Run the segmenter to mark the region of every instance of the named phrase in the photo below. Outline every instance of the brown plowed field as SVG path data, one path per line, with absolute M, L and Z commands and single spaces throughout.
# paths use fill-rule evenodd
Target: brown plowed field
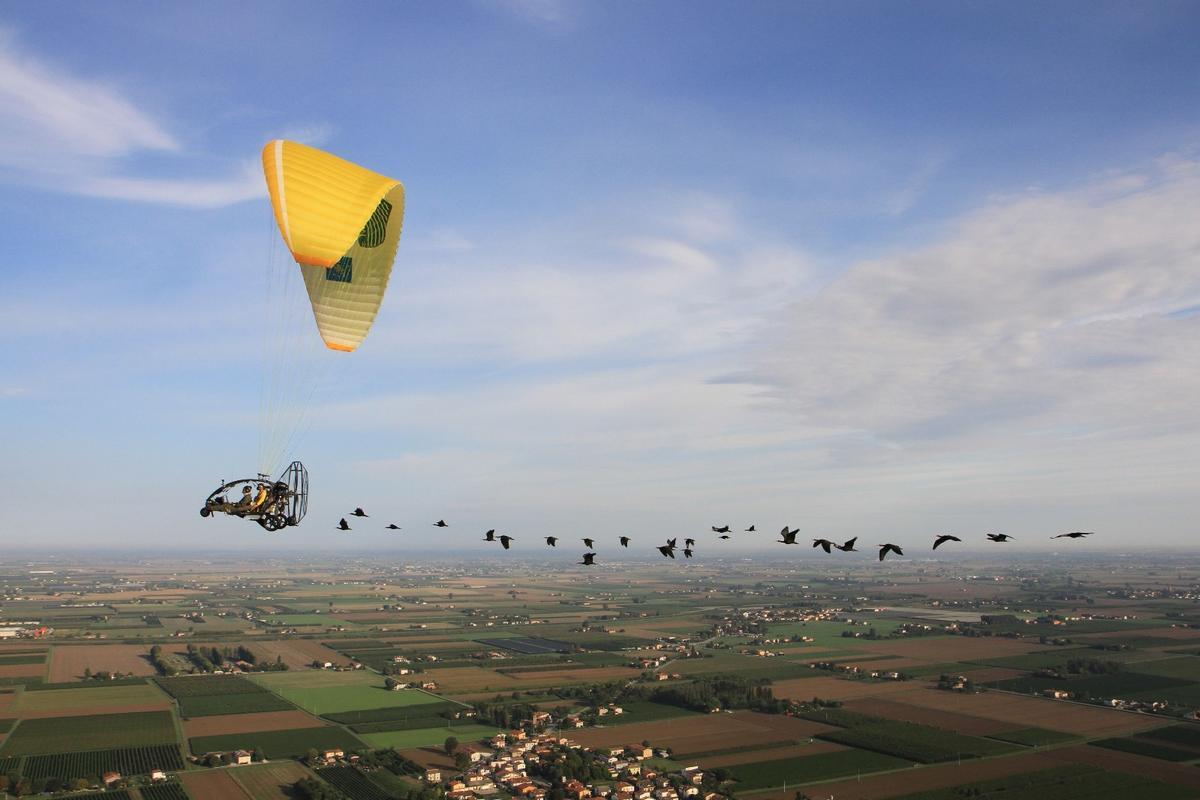
M 1017 727 L 1038 727 L 1089 736 L 1110 736 L 1139 731 L 1162 725 L 1161 721 L 1148 716 L 1097 707 L 995 691 L 969 695 L 926 688 L 917 688 L 889 697 L 895 702 L 1008 722 Z
M 514 675 L 520 683 L 538 686 L 555 685 L 566 682 L 585 682 L 589 683 L 616 680 L 631 680 L 640 674 L 639 670 L 627 667 L 582 667 L 577 669 L 561 670 L 531 671 L 519 672 Z
M 988 659 L 1025 654 L 1045 647 L 1032 638 L 1029 642 L 993 637 L 981 637 L 948 636 L 944 637 L 925 637 L 908 640 L 855 640 L 855 649 L 882 653 L 893 656 L 918 659 L 933 663 L 946 663 L 984 658 Z
M 14 704 L 16 695 L 13 693 L 0 693 L 0 716 L 5 716 L 5 714 Z
M 43 675 L 46 668 L 44 663 L 38 664 L 8 664 L 0 665 L 0 678 L 7 677 L 39 677 Z
M 1015 729 L 1013 723 L 933 709 L 879 698 L 872 698 L 847 702 L 845 708 L 856 712 L 941 728 L 968 735 L 985 736 Z
M 345 665 L 349 663 L 349 659 L 314 640 L 251 641 L 246 643 L 251 650 L 267 661 L 274 661 L 278 655 L 291 669 L 306 668 L 315 660 L 323 662 L 328 661 L 338 665 Z
M 1056 767 L 1059 763 L 1051 760 L 1043 753 L 1031 753 L 959 764 L 948 764 L 919 768 L 858 779 L 850 779 L 820 784 L 802 790 L 811 797 L 835 797 L 839 800 L 876 800 L 918 792 L 951 787 L 974 781 L 980 781 Z M 794 800 L 795 790 L 790 788 L 785 792 L 778 790 L 740 795 L 757 800 Z
M 671 747 L 679 758 L 686 758 L 688 753 L 700 753 L 736 746 L 762 744 L 765 748 L 775 745 L 782 739 L 805 739 L 835 728 L 823 724 L 786 716 L 740 712 L 733 714 L 713 714 L 580 730 L 568 734 L 571 739 L 589 747 L 619 746 L 631 742 L 650 741 L 654 746 Z
M 399 751 L 403 756 L 425 768 L 437 768 L 447 770 L 454 770 L 455 766 L 453 758 L 446 755 L 444 751 L 438 748 L 423 748 L 404 749 Z
M 832 677 L 792 679 L 774 682 L 771 687 L 776 697 L 799 700 L 809 700 L 814 697 L 843 700 L 882 695 L 885 696 L 912 689 L 912 682 L 851 680 Z
M 301 710 L 291 711 L 265 712 L 209 716 L 185 720 L 183 724 L 185 734 L 188 738 L 202 736 L 232 734 L 300 728 L 312 728 L 327 724 Z
M 92 644 L 88 645 L 62 645 L 54 647 L 50 661 L 49 682 L 70 682 L 82 679 L 84 669 L 90 667 L 93 672 L 104 671 L 126 673 L 130 672 L 139 676 L 150 676 L 155 674 L 155 670 L 146 657 L 148 653 L 148 647 L 142 645 Z
M 1059 748 L 1044 752 L 1046 756 L 1060 762 L 1081 764 L 1148 777 L 1164 782 L 1200 790 L 1200 769 L 1188 764 L 1173 763 L 1153 758 L 1102 748 L 1084 745 L 1075 747 Z
M 193 800 L 253 800 L 232 777 L 230 769 L 219 769 L 200 772 L 181 772 L 180 776 L 186 790 Z
M 842 745 L 815 739 L 811 744 L 803 744 L 741 752 L 719 756 L 703 757 L 695 760 L 702 768 L 709 769 L 770 760 L 800 758 L 825 753 L 849 749 Z M 679 756 L 680 760 L 688 761 L 688 756 Z
M 510 692 L 516 689 L 523 689 L 528 686 L 508 676 L 487 669 L 472 667 L 426 669 L 422 677 L 436 682 L 440 693 L 448 692 L 453 693 L 476 692 L 486 691 L 491 692 Z
M 291 800 L 297 796 L 291 787 L 299 780 L 313 777 L 312 773 L 304 766 L 296 762 L 278 761 L 273 763 L 239 767 L 229 772 L 253 800 Z

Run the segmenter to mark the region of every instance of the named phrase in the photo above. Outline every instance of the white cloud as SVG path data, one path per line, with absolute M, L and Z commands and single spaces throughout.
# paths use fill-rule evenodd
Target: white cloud
M 1200 301 L 1200 164 L 1170 159 L 1141 174 L 1116 176 L 1078 190 L 1004 198 L 962 220 L 941 242 L 853 266 L 823 291 L 793 306 L 742 377 L 770 391 L 781 405 L 811 423 L 857 430 L 870 437 L 911 447 L 920 442 L 983 452 L 1013 450 L 1015 437 L 1028 439 L 1029 458 L 1049 442 L 1082 435 L 1121 438 L 1161 434 L 1198 435 L 1194 398 L 1200 395 L 1200 324 L 1192 316 L 1171 314 Z
M 128 173 L 129 161 L 147 153 L 182 153 L 183 145 L 167 126 L 123 94 L 119 88 L 98 80 L 70 75 L 16 49 L 11 34 L 0 29 L 0 166 L 2 179 L 53 191 L 142 202 L 192 206 L 217 206 L 240 202 L 266 193 L 261 184 L 253 190 L 244 168 L 228 178 L 188 180 L 140 177 Z

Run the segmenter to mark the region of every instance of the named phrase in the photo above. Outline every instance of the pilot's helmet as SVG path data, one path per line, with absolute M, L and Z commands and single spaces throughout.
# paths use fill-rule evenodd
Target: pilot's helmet
M 251 487 L 247 485 L 248 486 L 244 486 L 242 490 L 243 494 L 246 494 L 251 492 Z

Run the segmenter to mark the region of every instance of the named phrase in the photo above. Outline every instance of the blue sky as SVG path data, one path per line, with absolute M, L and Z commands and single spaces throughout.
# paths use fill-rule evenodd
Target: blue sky
M 922 544 L 931 533 L 1006 530 L 1035 547 L 1060 530 L 1099 529 L 1110 542 L 1193 543 L 1200 387 L 1200 12 L 1194 3 L 569 3 L 513 0 L 489 3 L 25 4 L 0 10 L 0 229 L 8 256 L 0 275 L 0 313 L 8 339 L 0 367 L 4 539 L 54 547 L 108 540 L 134 547 L 233 546 L 264 535 L 232 520 L 201 520 L 195 512 L 214 482 L 256 469 L 263 334 L 280 305 L 263 294 L 269 265 L 282 268 L 257 156 L 276 136 L 304 140 L 403 180 L 409 193 L 404 232 L 389 297 L 365 347 L 334 365 L 316 394 L 298 451 L 314 476 L 312 516 L 285 538 L 294 547 L 336 546 L 331 522 L 361 504 L 431 547 L 427 523 L 443 516 L 455 525 L 447 546 L 468 548 L 476 530 L 497 527 L 530 542 L 542 534 L 627 532 L 642 542 L 724 523 Z M 353 540 L 357 547 L 396 546 L 369 526 Z

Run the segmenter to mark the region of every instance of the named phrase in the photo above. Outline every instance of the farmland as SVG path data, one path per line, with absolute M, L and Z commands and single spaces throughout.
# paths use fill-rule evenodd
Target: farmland
M 347 731 L 338 727 L 325 726 L 320 727 L 251 732 L 189 738 L 191 752 L 198 755 L 210 752 L 226 752 L 238 749 L 259 750 L 268 758 L 297 758 L 306 754 L 309 749 L 340 748 L 351 750 L 364 746 L 362 741 Z
M 1200 620 L 1184 600 L 1155 606 L 1088 588 L 1092 613 L 1130 619 L 1068 619 L 1051 627 L 1033 624 L 1039 614 L 1082 615 L 1081 609 L 1048 598 L 1064 593 L 1061 573 L 1042 566 L 978 565 L 1003 579 L 963 583 L 934 563 L 913 571 L 899 561 L 880 583 L 868 571 L 801 575 L 763 564 L 693 562 L 683 583 L 636 562 L 618 580 L 599 571 L 537 578 L 510 564 L 502 577 L 430 566 L 348 562 L 288 569 L 253 562 L 230 564 L 170 565 L 162 573 L 130 574 L 129 590 L 89 592 L 86 580 L 75 588 L 80 606 L 56 604 L 24 575 L 18 584 L 30 599 L 12 601 L 11 614 L 43 619 L 57 631 L 51 640 L 0 644 L 0 766 L 43 778 L 117 765 L 125 775 L 156 767 L 178 772 L 181 741 L 195 755 L 257 749 L 272 763 L 208 770 L 211 759 L 180 773 L 191 799 L 278 800 L 296 780 L 315 777 L 363 797 L 394 789 L 386 780 L 344 765 L 299 764 L 310 749 L 399 749 L 412 760 L 455 774 L 454 760 L 440 750 L 449 735 L 472 747 L 538 712 L 579 716 L 581 726 L 562 733 L 583 747 L 619 747 L 643 741 L 672 751 L 673 759 L 651 761 L 673 771 L 685 763 L 730 772 L 737 795 L 763 800 L 811 783 L 839 797 L 890 797 L 907 791 L 935 792 L 1051 771 L 1067 784 L 1087 788 L 1069 770 L 1095 764 L 1115 775 L 1130 797 L 1165 785 L 1165 798 L 1200 781 L 1198 728 L 1177 719 L 1200 701 Z M 683 689 L 698 679 L 730 675 L 766 681 L 775 698 L 843 704 L 811 719 L 731 708 L 709 713 L 649 699 L 655 689 Z M 1033 693 L 1050 684 L 1072 686 L 1099 700 L 1106 695 L 1171 701 L 1170 714 L 1128 713 L 1092 703 L 1054 701 Z M 229 663 L 215 675 L 187 655 L 188 647 L 254 653 L 263 671 Z M 1100 569 L 1072 575 L 1120 593 L 1155 585 L 1126 570 L 1116 585 Z M 1073 660 L 1117 663 L 1108 674 L 1035 675 Z M 1028 622 L 983 625 L 992 604 L 1029 606 Z M 386 689 L 385 677 L 403 668 L 438 687 L 432 691 Z M 153 643 L 187 675 L 156 677 L 149 655 Z M 935 687 L 942 674 L 966 676 L 986 692 L 948 691 Z M 943 592 L 962 608 L 933 607 L 932 591 Z M 905 673 L 905 681 L 869 676 L 893 670 Z M 939 629 L 954 619 L 973 635 Z
M 133 713 L 24 719 L 5 740 L 0 750 L 0 756 L 31 755 L 117 747 L 122 748 L 176 742 L 175 728 L 168 712 L 137 712 Z

